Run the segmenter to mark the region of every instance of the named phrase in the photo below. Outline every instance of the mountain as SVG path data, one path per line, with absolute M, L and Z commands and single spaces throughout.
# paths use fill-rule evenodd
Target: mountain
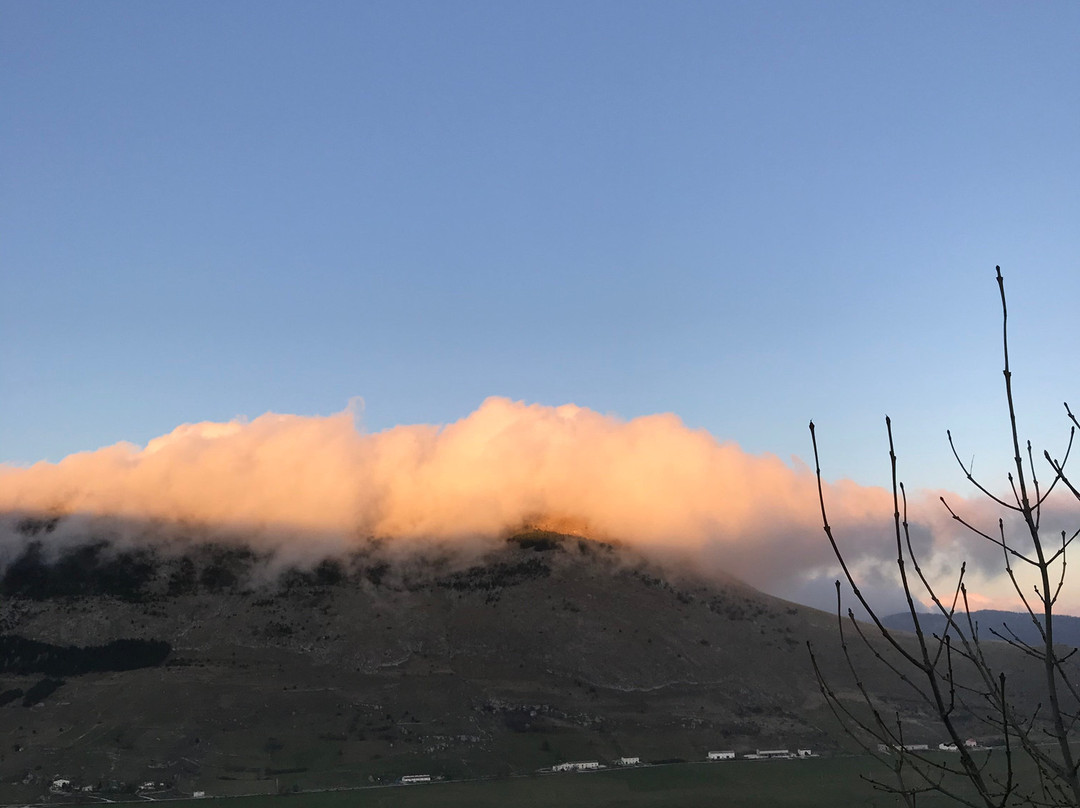
M 700 578 L 693 570 L 663 569 L 623 548 L 570 535 L 528 529 L 501 541 L 423 552 L 373 541 L 349 554 L 296 568 L 242 545 L 203 543 L 180 545 L 124 544 L 91 537 L 53 548 L 50 521 L 26 520 L 19 527 L 24 544 L 0 576 L 0 802 L 35 799 L 52 777 L 123 793 L 144 782 L 163 783 L 174 792 L 220 794 L 354 785 L 423 772 L 451 778 L 530 771 L 565 760 L 702 759 L 708 750 L 774 748 L 837 749 L 844 741 L 819 692 L 805 643 L 813 642 L 829 681 L 842 684 L 850 678 L 837 648 L 836 617 L 764 594 L 738 581 Z M 869 684 L 910 722 L 908 738 L 939 741 L 931 723 L 892 676 L 873 674 Z M 855 653 L 860 668 L 872 668 L 870 655 Z
M 1039 631 L 1029 614 L 1022 612 L 1012 612 L 993 610 L 980 610 L 970 613 L 982 640 L 991 641 L 1017 640 L 1035 646 L 1041 645 L 1043 641 Z M 1080 617 L 1065 615 L 1054 615 L 1054 643 L 1071 647 L 1080 647 Z M 932 613 L 919 613 L 919 622 L 925 632 L 942 635 L 948 622 L 943 615 Z M 884 617 L 882 621 L 887 627 L 908 632 L 914 631 L 914 623 L 910 614 L 905 612 Z M 960 617 L 961 627 L 967 628 L 966 617 Z

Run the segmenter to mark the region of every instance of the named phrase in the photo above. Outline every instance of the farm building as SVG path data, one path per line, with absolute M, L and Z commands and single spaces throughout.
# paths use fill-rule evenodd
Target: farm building
M 793 756 L 790 751 L 786 749 L 777 749 L 773 750 L 757 750 L 757 757 L 766 759 L 789 758 Z
M 709 751 L 707 754 L 707 760 L 728 760 L 735 759 L 736 755 L 734 751 L 728 750 L 723 751 Z
M 431 782 L 431 775 L 425 774 L 418 775 L 406 775 L 402 776 L 400 782 L 403 784 L 408 784 L 427 783 Z
M 595 761 L 588 761 L 586 762 L 570 762 L 557 764 L 552 767 L 552 771 L 583 771 L 599 769 L 599 762 Z
M 880 752 L 887 753 L 894 751 L 928 751 L 929 747 L 928 744 L 915 744 L 895 745 L 878 744 L 876 749 Z
M 616 760 L 617 765 L 623 766 L 627 766 L 640 765 L 641 763 L 640 757 L 622 757 Z

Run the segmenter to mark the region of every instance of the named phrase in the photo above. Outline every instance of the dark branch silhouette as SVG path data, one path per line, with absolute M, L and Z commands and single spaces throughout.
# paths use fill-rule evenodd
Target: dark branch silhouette
M 808 644 L 813 667 L 827 705 L 849 733 L 890 775 L 868 778 L 877 788 L 896 795 L 913 808 L 922 794 L 937 793 L 966 806 L 997 808 L 1008 806 L 1080 806 L 1080 764 L 1069 742 L 1080 718 L 1080 693 L 1071 659 L 1076 649 L 1059 648 L 1054 639 L 1054 608 L 1066 582 L 1067 552 L 1080 531 L 1047 537 L 1042 530 L 1043 506 L 1056 489 L 1080 499 L 1080 493 L 1065 471 L 1079 422 L 1066 403 L 1066 415 L 1071 424 L 1068 443 L 1061 461 L 1042 453 L 1052 476 L 1045 489 L 1039 482 L 1030 441 L 1021 450 L 1009 357 L 1008 314 L 1003 275 L 996 268 L 1001 302 L 1005 392 L 1014 465 L 1007 475 L 1009 497 L 994 494 L 961 459 L 951 432 L 947 432 L 949 446 L 965 478 L 987 499 L 1023 525 L 1015 536 L 1002 517 L 991 530 L 980 526 L 941 499 L 950 516 L 969 533 L 1001 550 L 1001 567 L 1036 628 L 1038 641 L 1024 641 L 1010 627 L 989 628 L 989 638 L 981 636 L 970 606 L 963 564 L 947 597 L 920 564 L 911 539 L 904 486 L 898 480 L 891 419 L 885 419 L 891 469 L 896 566 L 914 636 L 887 627 L 861 590 L 829 521 L 814 423 L 810 424 L 823 528 L 846 582 L 870 622 L 860 622 L 850 608 L 843 617 L 840 580 L 836 582 L 840 648 L 858 698 L 843 693 L 823 675 L 816 650 Z M 849 643 L 852 634 L 873 663 L 907 688 L 922 712 L 928 712 L 948 740 L 945 753 L 906 740 L 904 714 L 887 708 L 882 697 L 872 692 Z M 1016 695 L 1009 681 L 1026 661 L 1040 681 L 1035 707 Z M 965 743 L 963 729 L 973 721 L 998 739 L 994 749 L 978 750 Z M 916 602 L 929 601 L 946 626 L 937 633 L 927 632 Z M 1016 564 L 1034 574 L 1034 588 L 1024 589 Z

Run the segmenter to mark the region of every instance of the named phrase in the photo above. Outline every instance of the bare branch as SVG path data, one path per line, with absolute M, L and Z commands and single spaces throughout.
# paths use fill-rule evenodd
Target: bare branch
M 1037 473 L 1031 441 L 1020 442 L 1009 353 L 1008 314 L 1003 278 L 998 266 L 996 276 L 1001 298 L 1003 377 L 1014 468 L 1006 475 L 1013 502 L 1003 499 L 975 479 L 972 465 L 961 460 L 950 430 L 946 432 L 952 454 L 967 479 L 993 504 L 1021 519 L 1027 532 L 1021 544 L 1005 531 L 1005 520 L 999 517 L 996 536 L 977 527 L 940 500 L 952 518 L 974 536 L 1000 549 L 1002 568 L 1037 631 L 1038 640 L 1025 640 L 1008 622 L 988 631 L 1000 644 L 983 639 L 970 607 L 963 563 L 948 601 L 943 602 L 913 547 L 905 486 L 899 482 L 891 419 L 886 418 L 893 501 L 893 527 L 896 570 L 914 632 L 913 639 L 887 629 L 861 591 L 829 523 L 814 424 L 810 424 L 823 528 L 845 579 L 876 631 L 867 630 L 850 609 L 844 622 L 837 581 L 837 617 L 843 657 L 869 719 L 863 719 L 846 706 L 825 681 L 810 649 L 820 688 L 837 719 L 892 750 L 892 754 L 875 753 L 877 759 L 891 769 L 895 784 L 867 777 L 873 785 L 913 806 L 921 794 L 938 793 L 962 804 L 999 808 L 1010 806 L 1080 806 L 1080 764 L 1070 744 L 1080 723 L 1080 688 L 1074 683 L 1076 648 L 1065 653 L 1054 641 L 1054 608 L 1066 585 L 1067 552 L 1080 533 L 1063 531 L 1053 550 L 1041 535 L 1043 507 L 1054 490 L 1065 489 L 1080 501 L 1080 490 L 1064 473 L 1080 421 L 1065 404 L 1071 426 L 1063 461 L 1042 453 L 1054 474 L 1045 489 Z M 901 713 L 888 722 L 857 666 L 846 641 L 850 630 L 872 657 L 872 665 L 879 665 L 932 713 L 959 756 L 942 762 L 905 744 Z M 976 760 L 961 739 L 958 720 L 979 722 L 1004 736 L 1004 770 L 989 767 L 993 753 Z M 1007 685 L 1006 670 L 1026 668 L 1041 678 L 1041 701 L 1034 708 Z M 928 633 L 915 602 L 928 599 L 946 623 L 943 631 Z M 1016 559 L 1037 579 L 1022 581 L 1013 566 Z M 974 790 L 976 802 L 959 788 L 964 782 Z M 1030 763 L 1016 766 L 1018 753 Z

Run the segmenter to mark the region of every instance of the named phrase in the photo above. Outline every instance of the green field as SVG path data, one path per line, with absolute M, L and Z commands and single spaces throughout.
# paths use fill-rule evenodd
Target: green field
M 667 806 L 682 808 L 764 808 L 779 807 L 897 806 L 896 797 L 876 791 L 859 776 L 871 772 L 882 773 L 868 758 L 846 757 L 772 761 L 745 761 L 681 764 L 595 772 L 542 775 L 495 780 L 384 787 L 345 791 L 214 799 L 213 808 L 341 808 L 356 806 L 384 806 L 388 808 L 426 808 L 430 806 L 472 808 L 502 808 L 506 806 L 581 808 L 639 808 Z M 169 802 L 178 808 L 208 808 L 208 800 Z M 926 797 L 919 804 L 930 806 L 949 804 Z

